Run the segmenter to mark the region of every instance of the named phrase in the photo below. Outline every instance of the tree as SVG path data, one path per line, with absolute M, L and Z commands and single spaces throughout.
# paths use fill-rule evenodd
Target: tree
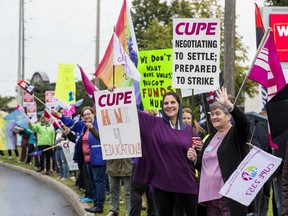
M 9 109 L 8 104 L 16 98 L 11 96 L 6 96 L 2 97 L 0 94 L 0 110 L 2 110 L 7 111 L 5 110 Z
M 270 6 L 287 6 L 288 4 L 288 0 L 266 0 L 264 3 L 265 5 Z
M 224 33 L 224 27 L 223 22 L 224 12 L 222 7 L 218 5 L 217 0 L 196 0 L 192 1 L 184 0 L 171 0 L 169 5 L 166 0 L 160 4 L 160 0 L 134 0 L 132 3 L 133 7 L 131 13 L 132 18 L 135 29 L 135 33 L 139 50 L 147 50 L 172 48 L 172 19 L 177 17 L 184 18 L 198 18 L 213 17 L 220 18 L 221 26 L 221 45 L 220 68 L 223 72 Z M 242 39 L 237 33 L 235 36 L 236 57 L 235 62 L 235 86 L 236 92 L 238 92 L 244 78 L 248 69 L 244 62 L 248 62 L 247 49 L 242 43 Z M 248 79 L 242 91 L 247 93 L 249 97 L 254 97 L 257 92 L 257 84 L 249 80 Z M 236 104 L 242 104 L 244 100 L 244 97 L 240 97 Z M 153 8 L 157 6 L 160 8 Z

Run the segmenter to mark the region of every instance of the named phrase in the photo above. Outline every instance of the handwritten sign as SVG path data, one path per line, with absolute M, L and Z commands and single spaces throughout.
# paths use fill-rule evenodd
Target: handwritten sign
M 99 130 L 100 135 L 103 159 L 105 160 L 112 159 L 129 158 L 142 156 L 138 116 L 136 106 L 135 95 L 133 87 L 127 87 L 125 88 L 118 88 L 111 92 L 107 90 L 94 92 L 95 94 L 95 100 L 97 119 Z
M 146 110 L 161 110 L 161 104 L 162 96 L 167 92 L 173 90 L 172 87 L 172 49 L 163 49 L 159 50 L 140 51 L 139 56 L 140 64 L 138 65 L 138 69 L 142 76 L 140 83 L 141 95 L 143 105 Z
M 182 19 L 178 18 L 173 20 L 173 65 L 172 86 L 173 88 L 192 89 L 198 89 L 213 90 L 219 86 L 220 44 L 220 23 L 219 19 Z
M 61 141 L 60 146 L 62 147 L 64 155 L 66 159 L 69 169 L 69 171 L 78 170 L 78 164 L 73 161 L 74 151 L 75 147 L 75 143 L 71 142 L 67 140 L 63 141 Z

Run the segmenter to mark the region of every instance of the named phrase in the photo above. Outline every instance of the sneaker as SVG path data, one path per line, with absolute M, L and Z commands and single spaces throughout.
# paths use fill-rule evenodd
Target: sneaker
M 80 196 L 79 199 L 80 200 L 84 199 L 86 197 L 84 196 Z
M 10 157 L 7 159 L 11 160 L 12 158 L 12 156 L 8 156 Z
M 75 176 L 72 176 L 70 179 L 75 182 L 76 180 Z
M 45 175 L 49 175 L 49 176 L 53 175 L 53 171 L 49 171 L 45 173 L 47 174 Z
M 82 203 L 92 203 L 93 201 L 93 199 L 86 197 L 80 200 Z
M 67 178 L 62 177 L 61 176 L 60 181 L 66 181 Z
M 110 211 L 107 216 L 118 216 L 118 213 Z
M 43 169 L 41 172 L 42 175 L 45 175 L 46 173 Z

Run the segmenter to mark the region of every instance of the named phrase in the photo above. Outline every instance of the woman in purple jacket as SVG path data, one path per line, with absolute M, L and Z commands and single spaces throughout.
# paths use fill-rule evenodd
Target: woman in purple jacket
M 159 216 L 173 216 L 173 210 L 175 203 L 176 196 L 182 204 L 187 216 L 192 216 L 197 214 L 197 204 L 198 188 L 196 182 L 194 165 L 186 156 L 188 150 L 192 144 L 191 136 L 199 136 L 189 125 L 182 123 L 182 104 L 180 98 L 176 93 L 171 91 L 164 94 L 162 102 L 162 118 L 148 114 L 139 110 L 138 113 L 142 146 L 143 157 L 139 159 L 134 177 L 134 181 L 139 183 L 152 185 L 154 190 L 155 207 Z

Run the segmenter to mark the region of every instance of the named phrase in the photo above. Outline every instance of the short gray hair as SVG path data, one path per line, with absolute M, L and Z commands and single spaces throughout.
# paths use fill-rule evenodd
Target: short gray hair
M 209 109 L 211 111 L 218 109 L 221 109 L 219 110 L 223 111 L 223 113 L 227 115 L 229 113 L 227 108 L 220 103 L 221 102 L 215 101 L 214 103 L 210 104 Z

